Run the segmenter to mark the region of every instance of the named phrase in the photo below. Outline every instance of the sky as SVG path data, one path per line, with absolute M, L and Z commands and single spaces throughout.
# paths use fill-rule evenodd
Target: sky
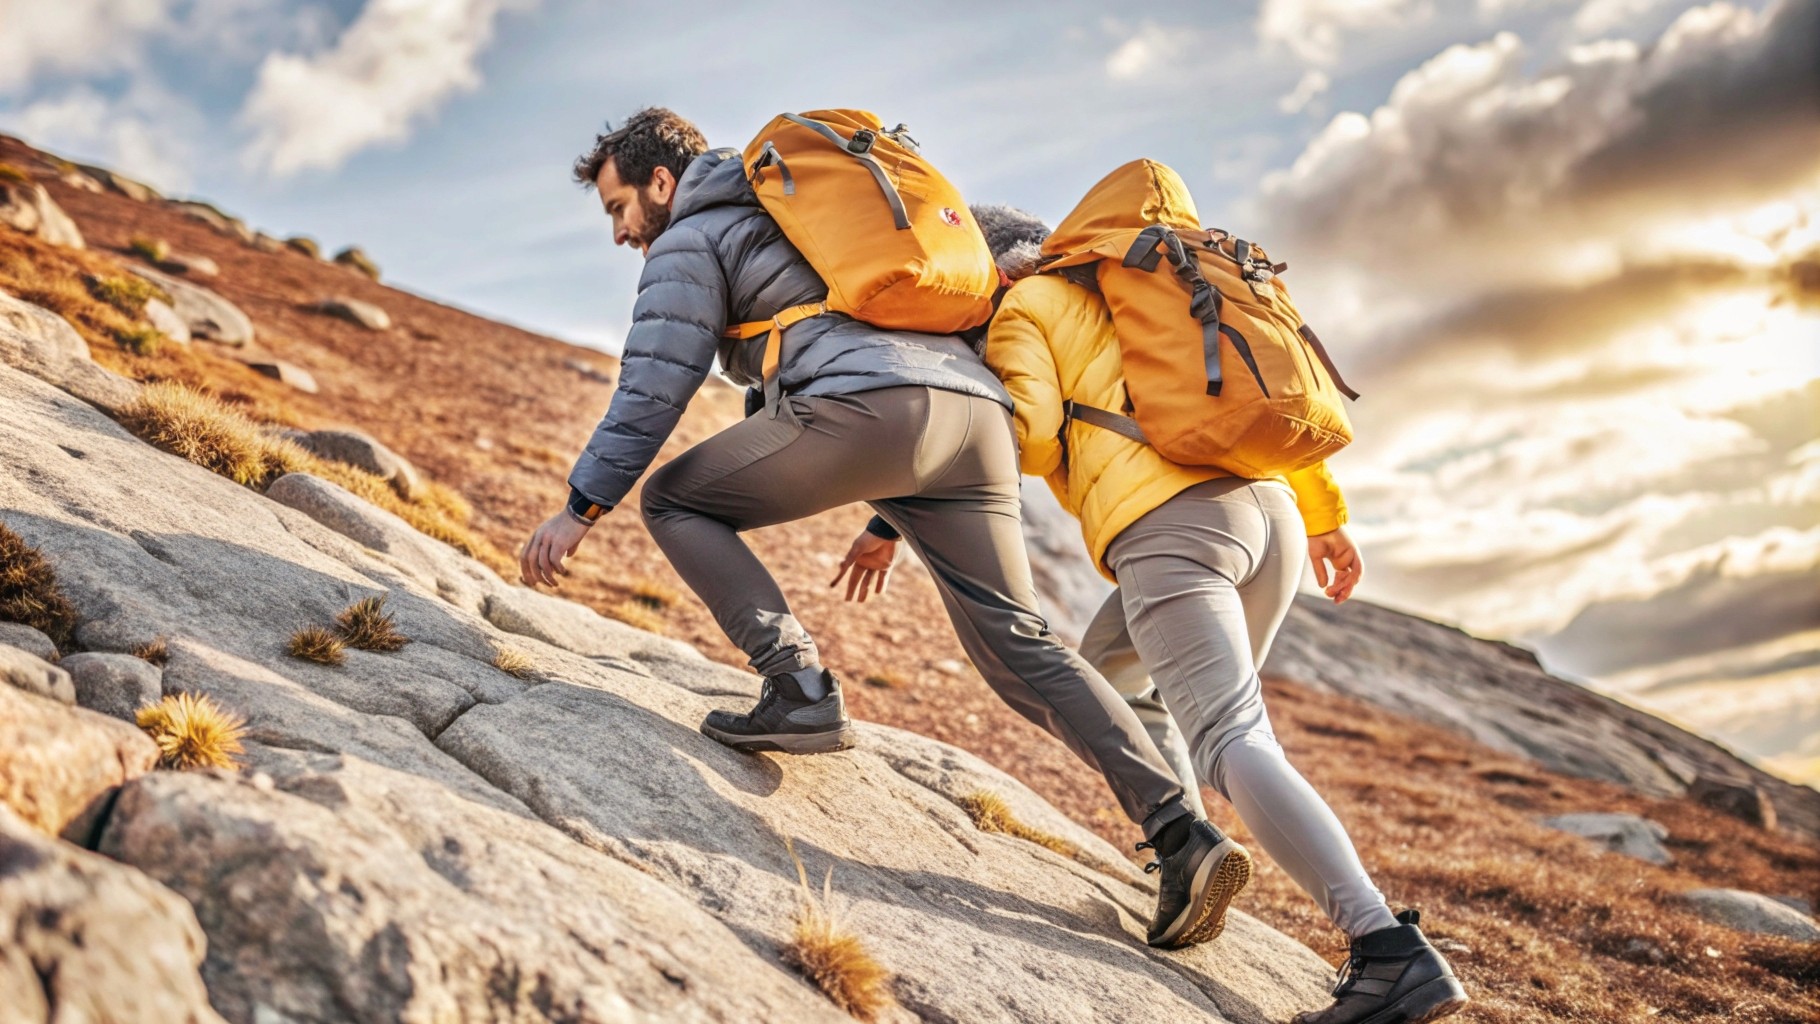
M 1009 202 L 1056 221 L 1104 172 L 1139 155 L 1170 163 L 1187 179 L 1206 221 L 1268 245 L 1301 307 L 1365 397 L 1353 409 L 1360 441 L 1333 460 L 1370 566 L 1361 596 L 1537 648 L 1550 666 L 1671 714 L 1799 776 L 1820 776 L 1820 0 L 1279 0 L 1098 5 L 1078 2 L 922 3 L 915 14 L 873 4 L 628 4 L 557 0 L 0 0 L 0 128 L 64 155 L 105 162 L 172 193 L 202 195 L 267 231 L 362 246 L 398 285 L 581 344 L 616 350 L 626 327 L 640 265 L 567 171 L 605 121 L 656 103 L 695 119 L 714 144 L 740 146 L 778 111 L 854 105 L 909 124 L 927 154 L 975 201 Z

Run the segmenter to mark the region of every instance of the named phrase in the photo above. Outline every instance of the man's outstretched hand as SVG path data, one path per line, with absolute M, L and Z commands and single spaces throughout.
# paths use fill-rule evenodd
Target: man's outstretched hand
M 1363 560 L 1357 547 L 1344 528 L 1340 527 L 1330 532 L 1308 537 L 1308 548 L 1317 581 L 1328 597 L 1338 604 L 1347 600 L 1362 578 Z
M 564 559 L 575 554 L 577 549 L 591 527 L 580 523 L 564 509 L 559 511 L 536 529 L 520 554 L 521 582 L 533 587 L 541 583 L 560 588 L 555 576 L 570 574 L 563 564 Z
M 851 546 L 830 586 L 837 586 L 844 576 L 848 579 L 846 600 L 864 602 L 871 593 L 883 594 L 886 590 L 889 575 L 897 556 L 898 542 L 881 538 L 863 530 Z

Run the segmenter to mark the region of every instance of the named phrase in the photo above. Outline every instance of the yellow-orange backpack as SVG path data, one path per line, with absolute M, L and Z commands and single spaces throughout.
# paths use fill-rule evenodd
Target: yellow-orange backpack
M 958 190 L 922 156 L 903 124 L 887 131 L 877 116 L 867 111 L 834 109 L 778 115 L 744 149 L 743 162 L 760 202 L 829 288 L 827 301 L 785 309 L 768 321 L 732 325 L 725 333 L 728 338 L 749 339 L 769 332 L 763 366 L 766 407 L 775 409 L 783 333 L 800 320 L 833 311 L 882 328 L 944 334 L 975 328 L 990 318 L 999 276 L 985 239 Z
M 1214 466 L 1253 479 L 1277 476 L 1313 465 L 1352 441 L 1352 430 L 1340 396 L 1359 397 L 1341 379 L 1319 338 L 1303 321 L 1278 275 L 1287 265 L 1272 262 L 1261 247 L 1219 230 L 1204 230 L 1184 182 L 1171 168 L 1150 160 L 1136 160 L 1117 169 L 1093 187 L 1042 245 L 1043 272 L 1089 266 L 1109 309 L 1117 335 L 1131 409 L 1107 411 L 1069 402 L 1068 415 L 1151 445 L 1168 459 L 1182 464 Z

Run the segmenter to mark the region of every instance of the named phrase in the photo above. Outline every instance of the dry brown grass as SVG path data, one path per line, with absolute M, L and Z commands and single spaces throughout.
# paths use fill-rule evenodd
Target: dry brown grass
M 22 184 L 29 184 L 33 180 L 29 174 L 17 167 L 11 164 L 0 163 L 0 181 Z
M 136 657 L 158 666 L 163 666 L 168 662 L 169 654 L 168 644 L 165 637 L 159 636 L 136 647 L 131 653 Z
M 616 605 L 605 609 L 605 614 L 609 617 L 639 629 L 661 634 L 665 631 L 666 624 L 664 618 L 645 604 L 633 599 L 629 598 Z
M 791 845 L 790 854 L 799 874 L 799 903 L 791 940 L 782 951 L 784 960 L 796 967 L 840 1008 L 859 1021 L 871 1022 L 894 1003 L 890 991 L 891 974 L 869 954 L 861 940 L 846 930 L 833 909 L 831 884 L 833 867 L 829 867 L 819 899 L 809 885 L 805 867 Z
M 532 678 L 536 673 L 536 664 L 532 656 L 521 650 L 514 648 L 501 646 L 496 648 L 493 664 L 495 668 L 518 679 Z
M 137 723 L 159 746 L 162 767 L 180 769 L 237 767 L 244 750 L 241 742 L 245 729 L 244 718 L 223 709 L 208 696 L 179 693 L 164 698 L 159 704 L 141 708 L 137 714 Z
M 318 626 L 306 626 L 295 631 L 288 642 L 287 651 L 293 657 L 328 665 L 341 665 L 345 660 L 345 642 L 332 631 Z
M 906 688 L 908 684 L 905 678 L 901 674 L 890 671 L 879 671 L 864 676 L 862 680 L 864 684 L 875 688 L 891 690 L 900 690 Z
M 4 524 L 0 524 L 0 620 L 20 623 L 41 631 L 61 649 L 69 643 L 76 624 L 76 611 L 57 583 L 54 570 L 40 552 Z
M 1029 825 L 1017 817 L 1002 797 L 989 791 L 977 790 L 962 797 L 959 803 L 981 831 L 994 832 L 1031 842 L 1071 859 L 1080 852 L 1075 845 L 1060 837 Z
M 633 581 L 629 589 L 630 600 L 652 611 L 660 612 L 669 608 L 681 599 L 682 595 L 676 589 L 650 578 L 640 578 Z
M 73 250 L 55 246 L 19 232 L 0 232 L 0 289 L 26 302 L 39 305 L 65 318 L 92 347 L 108 349 L 130 338 L 143 345 L 144 332 L 151 328 L 142 318 L 143 298 L 133 305 L 133 296 L 141 293 L 136 281 L 109 258 L 89 250 Z
M 135 403 L 121 414 L 121 423 L 147 441 L 250 488 L 262 491 L 280 476 L 292 472 L 309 473 L 337 484 L 364 500 L 394 514 L 419 531 L 479 559 L 501 572 L 511 571 L 512 561 L 468 527 L 468 504 L 446 486 L 427 481 L 411 499 L 402 498 L 385 479 L 346 464 L 318 458 L 292 442 L 275 436 L 244 412 L 204 392 L 176 382 L 148 383 Z
M 342 639 L 347 646 L 366 651 L 387 652 L 399 650 L 411 641 L 397 630 L 392 615 L 384 609 L 384 596 L 372 596 L 358 600 L 338 614 L 336 622 Z
M 1395 906 L 1419 905 L 1427 934 L 1463 944 L 1467 951 L 1449 955 L 1475 1002 L 1456 1019 L 1471 1024 L 1641 1020 L 1753 1024 L 1820 1019 L 1820 951 L 1785 940 L 1745 934 L 1705 922 L 1681 904 L 1677 894 L 1696 887 L 1723 887 L 1820 899 L 1820 844 L 1761 831 L 1684 800 L 1649 798 L 1615 785 L 1563 776 L 1453 734 L 1353 700 L 1272 680 L 1266 683 L 1273 723 L 1291 759 L 1344 821 L 1375 881 Z M 1344 938 L 1261 849 L 1225 803 L 1211 796 L 1208 807 L 1220 824 L 1257 853 L 1258 870 L 1240 908 L 1291 934 L 1336 964 L 1345 957 Z M 1666 825 L 1674 865 L 1659 868 L 1538 825 L 1542 816 L 1592 810 L 1636 813 Z

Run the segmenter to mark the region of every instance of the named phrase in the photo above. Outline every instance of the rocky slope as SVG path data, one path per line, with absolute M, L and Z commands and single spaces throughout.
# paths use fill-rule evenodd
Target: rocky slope
M 896 975 L 897 1019 L 969 1021 L 1127 1019 L 1193 1012 L 1205 1020 L 1268 1021 L 1319 999 L 1329 969 L 1307 949 L 1249 918 L 1236 920 L 1228 942 L 1179 955 L 1153 955 L 1140 941 L 1151 896 L 1142 874 L 1097 837 L 1071 824 L 1018 783 L 958 750 L 883 726 L 865 725 L 857 752 L 815 759 L 737 756 L 693 729 L 708 708 L 755 696 L 754 680 L 670 642 L 512 584 L 326 482 L 293 475 L 263 496 L 140 442 L 88 404 L 13 368 L 0 368 L 1 518 L 48 557 L 82 617 L 75 642 L 91 651 L 128 651 L 159 635 L 170 639 L 163 691 L 206 694 L 250 717 L 249 769 L 240 775 L 153 773 L 126 783 L 100 831 L 99 851 L 155 880 L 193 907 L 209 949 L 200 969 L 214 1009 L 230 1020 L 823 1020 L 839 1015 L 778 962 L 799 893 L 789 842 L 817 879 L 829 868 L 848 923 Z M 394 654 L 353 651 L 342 666 L 324 666 L 285 656 L 292 628 L 328 621 L 353 598 L 383 594 L 410 644 Z M 979 789 L 1003 793 L 1020 813 L 1082 849 L 1079 860 L 976 829 L 956 800 Z M 521 681 L 492 664 L 505 645 L 530 653 L 536 675 Z

